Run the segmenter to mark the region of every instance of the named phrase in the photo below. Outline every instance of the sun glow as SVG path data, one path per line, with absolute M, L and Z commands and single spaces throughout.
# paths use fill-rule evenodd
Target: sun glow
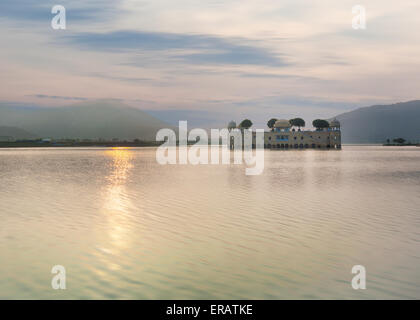
M 103 192 L 103 199 L 102 210 L 106 224 L 104 228 L 101 228 L 99 237 L 101 242 L 99 255 L 112 271 L 121 268 L 114 256 L 118 256 L 125 250 L 130 247 L 130 239 L 131 235 L 130 230 L 132 225 L 130 213 L 133 209 L 133 205 L 128 195 L 126 183 L 129 176 L 129 172 L 132 167 L 132 160 L 133 156 L 132 152 L 123 147 L 105 151 L 105 155 L 111 160 L 110 163 L 111 169 L 109 174 L 106 178 L 108 182 L 106 187 Z

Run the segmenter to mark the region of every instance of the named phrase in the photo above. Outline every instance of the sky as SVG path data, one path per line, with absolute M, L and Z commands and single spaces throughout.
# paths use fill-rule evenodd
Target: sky
M 221 127 L 232 119 L 238 122 L 245 118 L 251 119 L 257 127 L 263 127 L 270 118 L 285 118 L 302 117 L 309 123 L 316 118 L 329 118 L 358 107 L 419 99 L 420 67 L 420 0 L 391 1 L 387 0 L 317 0 L 155 0 L 151 1 L 129 0 L 0 0 L 0 103 L 19 106 L 63 106 L 83 101 L 102 99 L 114 99 L 146 111 L 165 121 L 187 120 L 193 125 L 204 127 Z M 66 30 L 53 30 L 51 9 L 55 4 L 66 7 Z M 363 5 L 366 10 L 366 29 L 352 29 L 353 16 L 352 8 L 356 5 Z

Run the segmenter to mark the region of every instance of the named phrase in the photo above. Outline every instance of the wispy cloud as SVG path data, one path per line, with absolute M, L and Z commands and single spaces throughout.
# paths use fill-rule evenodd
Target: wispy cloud
M 57 3 L 46 0 L 1 0 L 0 5 L 0 18 L 5 18 L 11 20 L 22 22 L 22 21 L 31 22 L 44 22 L 47 26 L 52 17 L 51 9 L 55 5 L 63 5 L 66 9 L 66 14 L 68 22 L 78 22 L 88 20 L 91 22 L 98 20 L 108 20 L 113 16 L 115 16 L 123 11 L 117 5 L 122 1 L 118 0 L 108 1 L 98 0 L 90 0 L 89 2 L 80 0 L 61 0 Z
M 89 99 L 82 97 L 76 97 L 62 96 L 48 95 L 40 94 L 36 94 L 34 95 L 30 95 L 30 96 L 43 99 L 50 99 L 63 100 L 67 100 L 84 101 Z
M 134 77 L 120 76 L 110 75 L 102 73 L 90 73 L 89 76 L 106 79 L 113 80 L 121 81 L 125 82 L 140 83 L 144 82 L 153 81 L 153 79 L 152 78 L 142 77 Z
M 239 75 L 240 77 L 249 78 L 266 78 L 281 79 L 285 79 L 306 80 L 315 80 L 319 81 L 323 79 L 321 79 L 316 77 L 304 76 L 288 74 L 283 74 L 263 73 L 240 73 Z
M 270 108 L 281 105 L 284 106 L 294 106 L 303 108 L 320 107 L 327 109 L 342 110 L 347 110 L 355 107 L 360 104 L 354 102 L 350 103 L 346 101 L 328 100 L 317 97 L 291 96 L 284 95 L 278 94 L 280 95 L 272 95 L 259 98 L 235 102 L 234 104 L 237 106 L 247 106 L 252 105 L 265 106 L 269 106 Z
M 195 64 L 220 64 L 243 65 L 259 65 L 282 66 L 290 65 L 278 54 L 260 45 L 259 41 L 240 38 L 219 37 L 207 35 L 181 34 L 174 33 L 131 31 L 116 31 L 105 33 L 80 33 L 62 38 L 67 42 L 92 51 L 135 52 L 139 50 L 160 52 L 173 61 Z

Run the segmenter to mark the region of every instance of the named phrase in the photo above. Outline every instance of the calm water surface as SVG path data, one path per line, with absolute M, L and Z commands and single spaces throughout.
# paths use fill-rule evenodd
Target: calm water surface
M 0 298 L 5 299 L 118 299 L 278 299 L 313 298 L 317 299 L 420 298 L 420 148 L 412 147 L 345 146 L 342 151 L 266 151 L 265 156 L 265 170 L 261 176 L 246 176 L 243 165 L 160 166 L 155 162 L 155 148 L 121 149 L 0 149 Z M 51 290 L 51 267 L 62 264 L 67 270 L 67 291 Z M 355 291 L 351 286 L 351 267 L 358 264 L 365 265 L 367 272 L 367 289 Z

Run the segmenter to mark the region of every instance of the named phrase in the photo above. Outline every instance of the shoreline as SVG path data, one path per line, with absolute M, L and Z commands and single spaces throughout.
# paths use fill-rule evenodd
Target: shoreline
M 107 148 L 130 147 L 156 147 L 160 146 L 163 142 L 148 141 L 132 142 L 110 142 L 112 141 L 104 142 L 38 142 L 40 141 L 34 142 L 23 141 L 21 142 L 0 142 L 0 149 L 15 148 L 17 149 L 22 148 L 61 148 L 90 147 Z M 360 144 L 348 143 L 350 144 L 343 144 L 343 146 L 375 146 L 398 147 L 405 147 L 409 146 L 420 147 L 420 144 L 372 144 L 368 144 L 364 143 Z
M 405 144 L 382 144 L 382 146 L 395 146 L 400 147 L 409 146 L 413 146 L 420 147 L 420 144 L 412 143 L 409 143 Z
M 123 147 L 153 147 L 158 146 L 162 143 L 152 142 L 147 142 L 143 141 L 141 142 L 47 142 L 0 142 L 0 149 L 11 148 L 61 148 L 84 147 L 106 147 L 110 148 Z

